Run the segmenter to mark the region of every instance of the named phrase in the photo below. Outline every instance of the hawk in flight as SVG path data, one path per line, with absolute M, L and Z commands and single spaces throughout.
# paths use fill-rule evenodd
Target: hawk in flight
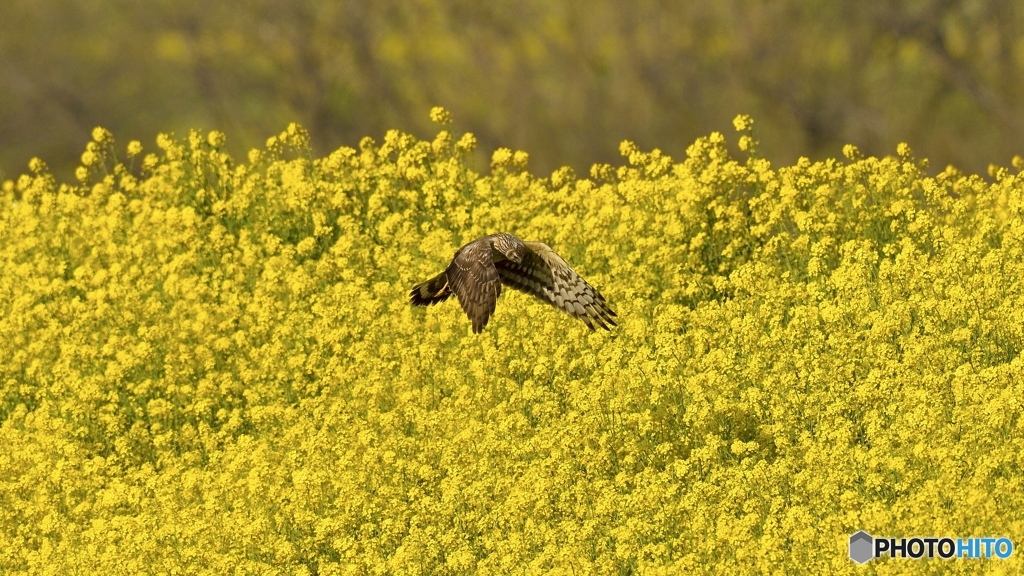
M 514 235 L 501 233 L 482 237 L 460 248 L 444 272 L 427 281 L 415 286 L 409 295 L 412 305 L 426 306 L 445 301 L 454 293 L 472 323 L 474 333 L 481 333 L 493 313 L 503 284 L 533 296 L 583 321 L 593 331 L 595 323 L 607 330 L 616 324 L 612 317 L 616 316 L 601 294 L 570 268 L 568 264 L 547 245 L 537 242 L 524 242 Z

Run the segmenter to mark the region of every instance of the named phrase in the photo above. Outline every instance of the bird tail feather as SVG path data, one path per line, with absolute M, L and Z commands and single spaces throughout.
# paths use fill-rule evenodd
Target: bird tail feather
M 420 306 L 426 306 L 436 304 L 447 300 L 452 294 L 451 290 L 448 284 L 446 274 L 443 272 L 429 280 L 415 286 L 410 293 L 410 301 L 413 305 Z

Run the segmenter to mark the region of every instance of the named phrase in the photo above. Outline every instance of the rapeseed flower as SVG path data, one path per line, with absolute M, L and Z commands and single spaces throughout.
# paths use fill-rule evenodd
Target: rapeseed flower
M 904 144 L 893 158 L 864 157 L 850 145 L 845 159 L 773 167 L 757 156 L 750 118 L 736 118 L 745 158 L 731 157 L 722 133 L 699 138 L 680 161 L 624 141 L 622 166 L 595 165 L 583 179 L 567 168 L 546 176 L 531 175 L 526 152 L 498 149 L 485 175 L 470 166 L 475 138 L 452 133 L 450 113 L 433 109 L 442 131 L 429 142 L 396 131 L 314 159 L 304 129 L 294 124 L 238 164 L 224 153 L 225 134 L 160 135 L 155 154 L 132 141 L 122 164 L 109 131 L 96 129 L 72 184 L 59 184 L 40 160 L 1 188 L 0 210 L 0 522 L 0 571 L 7 573 L 226 573 L 336 574 L 433 573 L 855 573 L 845 542 L 856 529 L 878 534 L 1024 535 L 1022 385 L 1024 334 L 1024 190 L 1017 160 L 988 181 L 951 170 L 930 177 Z M 610 334 L 592 334 L 582 325 L 509 290 L 490 330 L 474 336 L 456 306 L 414 311 L 406 302 L 408 287 L 446 263 L 457 246 L 499 229 L 550 243 L 616 304 L 622 325 Z M 877 572 L 974 572 L 979 561 L 884 561 L 872 565 Z M 1019 571 L 1018 555 L 989 569 Z

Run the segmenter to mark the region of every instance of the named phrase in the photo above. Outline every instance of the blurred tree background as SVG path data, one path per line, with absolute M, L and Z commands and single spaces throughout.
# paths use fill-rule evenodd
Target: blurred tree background
M 964 170 L 984 172 L 989 162 L 1008 163 L 1013 154 L 1024 152 L 1024 4 L 1017 0 L 711 0 L 696 2 L 653 0 L 451 0 L 150 0 L 2 0 L 0 6 L 0 167 L 8 178 L 22 172 L 32 155 L 42 158 L 67 179 L 94 125 L 109 127 L 122 143 L 138 138 L 150 149 L 157 132 L 217 128 L 229 134 L 229 150 L 241 154 L 295 120 L 308 127 L 320 155 L 393 127 L 425 137 L 434 132 L 426 113 L 435 104 L 452 110 L 457 129 L 475 132 L 483 156 L 500 145 L 529 151 L 533 170 L 542 173 L 567 164 L 584 174 L 594 162 L 617 162 L 618 143 L 625 138 L 681 158 L 692 139 L 713 130 L 726 131 L 737 112 L 754 116 L 762 154 L 775 162 L 839 155 L 843 144 L 856 144 L 867 154 L 886 155 L 904 140 L 936 167 L 953 164 Z

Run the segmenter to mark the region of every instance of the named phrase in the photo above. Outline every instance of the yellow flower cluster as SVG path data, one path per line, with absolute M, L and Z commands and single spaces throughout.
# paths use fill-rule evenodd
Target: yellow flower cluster
M 42 574 L 480 574 L 861 573 L 847 557 L 847 537 L 857 530 L 891 536 L 1007 536 L 1024 545 L 1024 219 L 1024 180 L 1011 169 L 995 168 L 993 182 L 947 170 L 932 178 L 905 145 L 894 158 L 865 158 L 848 146 L 845 160 L 773 168 L 757 155 L 749 118 L 736 119 L 746 157 L 733 158 L 721 133 L 696 140 L 682 162 L 625 142 L 623 166 L 595 165 L 587 179 L 566 168 L 542 178 L 527 171 L 528 154 L 498 149 L 486 176 L 466 166 L 476 140 L 451 133 L 450 115 L 434 110 L 443 130 L 430 142 L 395 131 L 319 158 L 312 157 L 305 131 L 294 124 L 240 164 L 223 152 L 224 134 L 160 137 L 155 153 L 132 141 L 121 158 L 109 131 L 97 129 L 73 185 L 59 184 L 38 159 L 0 197 L 0 572 Z M 476 336 L 456 303 L 415 310 L 406 302 L 409 287 L 440 271 L 460 244 L 498 230 L 550 244 L 607 296 L 622 322 L 618 330 L 597 333 L 522 294 L 506 291 L 487 330 Z M 1022 570 L 1019 553 L 1007 561 L 880 560 L 870 566 L 880 574 L 926 571 Z

